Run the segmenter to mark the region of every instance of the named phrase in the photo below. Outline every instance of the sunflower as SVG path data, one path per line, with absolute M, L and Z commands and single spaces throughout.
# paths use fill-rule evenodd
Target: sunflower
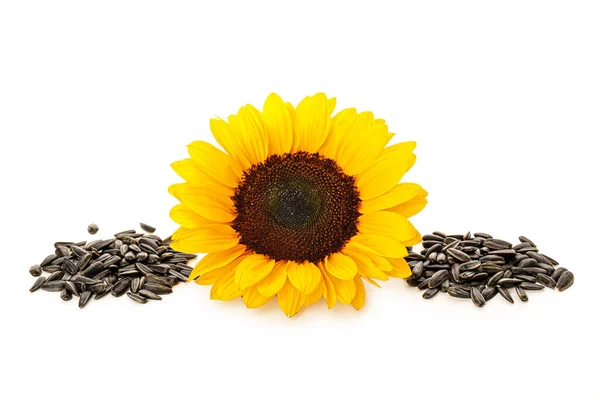
M 226 120 L 211 119 L 210 130 L 224 151 L 204 141 L 195 141 L 188 146 L 190 158 L 172 163 L 173 170 L 186 182 L 170 185 L 169 192 L 180 201 L 171 211 L 171 218 L 181 226 L 173 235 L 172 248 L 182 252 L 207 254 L 193 269 L 190 278 L 201 285 L 212 285 L 211 299 L 227 301 L 241 296 L 248 309 L 259 307 L 276 297 L 282 311 L 289 317 L 323 297 L 329 309 L 339 302 L 361 310 L 365 301 L 364 280 L 376 286 L 390 277 L 407 278 L 412 274 L 403 257 L 407 255 L 406 247 L 421 242 L 420 234 L 407 219 L 422 210 L 427 203 L 425 190 L 415 183 L 398 183 L 415 162 L 415 142 L 405 142 L 387 146 L 392 136 L 384 120 L 375 118 L 371 112 L 358 112 L 353 108 L 345 109 L 332 116 L 336 100 L 320 93 L 302 100 L 295 108 L 275 94 L 268 95 L 262 112 L 248 104 Z

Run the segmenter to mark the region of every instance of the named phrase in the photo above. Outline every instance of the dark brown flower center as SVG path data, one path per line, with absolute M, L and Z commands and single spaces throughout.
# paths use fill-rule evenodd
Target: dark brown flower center
M 240 234 L 240 242 L 256 253 L 263 254 L 277 260 L 305 261 L 318 262 L 331 254 L 342 250 L 345 245 L 357 232 L 357 220 L 360 215 L 358 211 L 360 200 L 354 178 L 345 174 L 335 161 L 316 154 L 300 152 L 292 154 L 273 155 L 245 171 L 243 177 L 232 198 L 237 214 L 232 226 Z

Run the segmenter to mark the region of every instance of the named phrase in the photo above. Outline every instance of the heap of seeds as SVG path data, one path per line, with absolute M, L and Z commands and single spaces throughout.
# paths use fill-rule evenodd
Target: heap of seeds
M 564 291 L 574 283 L 574 274 L 563 267 L 558 267 L 558 262 L 548 256 L 541 254 L 535 244 L 523 235 L 519 237 L 520 243 L 514 246 L 509 242 L 495 238 L 485 233 L 450 235 L 437 231 L 432 234 L 423 236 L 423 249 L 420 253 L 410 252 L 406 258 L 413 275 L 406 280 L 409 285 L 424 290 L 423 298 L 430 299 L 440 292 L 444 292 L 455 298 L 471 299 L 475 305 L 481 307 L 499 293 L 507 302 L 514 303 L 510 290 L 512 287 L 521 301 L 528 301 L 527 291 L 548 288 Z
M 137 233 L 134 229 L 116 233 L 112 239 L 76 242 L 58 242 L 54 244 L 55 252 L 46 257 L 41 263 L 33 266 L 29 270 L 32 276 L 39 277 L 30 289 L 31 293 L 39 289 L 51 292 L 60 292 L 60 297 L 66 301 L 71 300 L 73 296 L 79 297 L 79 307 L 83 308 L 92 298 L 99 299 L 110 293 L 117 298 L 125 294 L 134 301 L 142 304 L 152 300 L 161 300 L 160 295 L 172 294 L 172 287 L 181 282 L 186 282 L 192 269 L 186 263 L 197 255 L 177 252 L 169 248 L 170 238 L 164 239 L 152 234 Z M 139 224 L 146 232 L 155 232 L 154 228 L 145 224 Z M 87 228 L 91 235 L 99 229 L 94 225 L 93 229 Z M 40 276 L 44 273 L 50 274 L 46 276 Z

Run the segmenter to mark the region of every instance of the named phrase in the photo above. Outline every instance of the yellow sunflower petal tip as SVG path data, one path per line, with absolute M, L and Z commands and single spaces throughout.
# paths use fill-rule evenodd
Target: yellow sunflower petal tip
M 226 301 L 241 296 L 247 308 L 257 308 L 276 298 L 283 313 L 290 318 L 323 297 L 329 309 L 339 302 L 361 310 L 367 297 L 363 280 L 379 287 L 377 281 L 410 276 L 410 269 L 403 258 L 407 254 L 406 247 L 421 241 L 421 236 L 407 219 L 422 210 L 427 203 L 427 192 L 418 185 L 398 183 L 414 163 L 416 142 L 409 141 L 387 146 L 392 136 L 384 120 L 375 118 L 372 113 L 346 109 L 333 114 L 337 100 L 320 93 L 305 97 L 295 108 L 274 92 L 266 98 L 262 112 L 249 104 L 225 120 L 217 117 L 210 120 L 210 128 L 222 151 L 202 140 L 187 145 L 191 158 L 170 165 L 185 182 L 169 186 L 169 191 L 180 203 L 171 211 L 171 218 L 182 226 L 173 234 L 175 250 L 208 253 L 190 273 L 190 279 L 202 285 L 212 285 L 209 298 Z

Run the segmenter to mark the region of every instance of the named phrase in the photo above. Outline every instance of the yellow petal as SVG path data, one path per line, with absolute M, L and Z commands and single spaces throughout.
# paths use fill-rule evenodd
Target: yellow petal
M 388 211 L 378 211 L 364 214 L 359 217 L 358 227 L 360 232 L 366 235 L 373 234 L 388 236 L 401 242 L 408 241 L 415 237 L 417 232 L 413 225 L 401 214 Z
M 226 186 L 212 178 L 199 168 L 196 162 L 191 159 L 185 159 L 183 160 L 177 161 L 171 164 L 171 166 L 178 175 L 194 186 L 199 187 L 211 192 L 216 192 L 225 196 L 230 197 L 232 196 L 234 192 L 233 188 Z
M 261 254 L 254 254 L 245 258 L 240 263 L 236 270 L 235 276 L 235 280 L 241 290 L 243 290 L 258 283 L 270 273 L 273 269 L 275 261 Z
M 287 280 L 281 290 L 277 293 L 277 297 L 279 305 L 281 309 L 285 314 L 287 316 L 291 318 L 300 311 L 305 301 L 305 296 L 298 290 Z
M 398 258 L 405 257 L 408 253 L 405 247 L 397 240 L 386 236 L 371 234 L 364 235 L 362 234 L 357 234 L 351 240 L 352 242 L 364 245 L 376 253 L 384 257 Z
M 365 302 L 366 296 L 365 288 L 361 278 L 357 275 L 354 279 L 354 281 L 356 288 L 356 294 L 354 298 L 351 303 L 353 307 L 357 310 L 359 310 L 363 307 Z
M 197 284 L 202 285 L 212 285 L 218 281 L 221 277 L 231 270 L 230 266 L 225 266 L 206 273 L 194 280 Z
M 268 297 L 262 296 L 257 289 L 256 284 L 246 289 L 243 294 L 243 300 L 247 308 L 257 308 L 262 306 L 272 299 L 272 297 Z
M 376 159 L 382 152 L 390 137 L 386 124 L 375 124 L 372 112 L 363 112 L 357 115 L 353 123 L 344 125 L 342 130 L 337 125 L 334 131 L 333 122 L 330 136 L 339 135 L 343 135 L 343 137 L 335 140 L 337 143 L 336 161 L 348 175 L 356 175 L 371 167 Z
M 252 165 L 247 156 L 241 130 L 232 129 L 231 125 L 221 119 L 210 119 L 210 128 L 214 136 L 217 141 L 233 159 L 235 159 L 240 167 L 244 170 L 248 169 Z M 236 119 L 238 116 L 233 116 L 229 119 Z
M 273 270 L 262 280 L 257 284 L 257 288 L 262 295 L 266 297 L 271 297 L 275 295 L 283 286 L 287 278 L 287 266 L 288 262 L 284 261 L 280 261 L 275 263 Z
M 193 187 L 194 186 L 189 183 L 176 183 L 178 184 L 173 184 L 169 186 L 168 191 L 170 194 L 178 200 L 181 201 L 181 194 L 186 190 Z
M 408 201 L 398 205 L 390 209 L 390 211 L 396 212 L 401 214 L 408 218 L 415 215 L 423 209 L 427 204 L 427 200 L 426 198 L 428 194 L 426 190 L 421 189 L 417 195 L 412 199 Z
M 409 239 L 403 240 L 402 243 L 405 247 L 412 246 L 413 246 L 422 242 L 422 238 L 419 232 L 417 231 L 415 231 L 415 233 L 413 237 Z
M 353 279 L 357 272 L 357 266 L 353 259 L 341 253 L 335 253 L 325 258 L 325 265 L 328 273 L 340 279 L 345 280 Z
M 306 295 L 316 290 L 321 280 L 321 274 L 318 268 L 313 263 L 307 262 L 301 264 L 294 262 L 289 262 L 287 269 L 287 275 L 290 282 L 302 293 Z
M 206 219 L 194 212 L 183 204 L 178 204 L 171 209 L 170 214 L 171 219 L 180 225 L 186 228 L 193 229 L 202 228 L 206 228 L 210 225 L 214 225 L 215 222 Z
M 357 113 L 355 108 L 349 108 L 341 111 L 334 116 L 331 123 L 330 132 L 325 141 L 318 151 L 326 157 L 337 160 L 339 151 L 342 146 L 348 139 L 350 137 L 357 119 Z
M 230 156 L 208 143 L 203 141 L 196 141 L 188 145 L 188 151 L 192 159 L 198 166 L 205 173 L 216 181 L 233 188 L 237 187 L 241 174 L 241 170 L 236 163 L 232 160 Z
M 324 285 L 323 280 L 321 277 L 319 280 L 319 284 L 315 290 L 305 296 L 305 306 L 307 306 L 311 305 L 315 303 L 322 297 L 324 290 Z M 320 275 L 320 270 L 319 273 Z
M 290 152 L 293 144 L 294 136 L 291 116 L 287 106 L 277 94 L 273 93 L 266 98 L 263 110 L 263 118 L 268 140 L 268 154 L 282 154 Z
M 318 263 L 318 268 L 320 269 L 324 285 L 323 296 L 325 299 L 329 310 L 335 306 L 337 297 L 336 295 L 335 288 L 330 278 L 325 269 L 325 266 L 323 262 Z
M 209 220 L 222 223 L 232 222 L 235 218 L 234 206 L 231 198 L 217 194 L 208 192 L 202 188 L 194 187 L 188 187 L 180 193 L 180 201 L 192 211 Z
M 324 93 L 319 93 L 311 97 L 307 97 L 300 102 L 296 109 L 297 125 L 297 132 L 300 139 L 299 150 L 311 153 L 317 152 L 326 139 L 330 129 L 331 123 L 331 111 L 329 108 L 332 104 L 328 104 L 328 100 Z
M 223 301 L 229 301 L 238 297 L 242 294 L 235 281 L 235 268 L 232 268 L 215 283 L 211 291 L 211 299 L 217 299 Z
M 246 247 L 239 244 L 231 248 L 221 251 L 208 254 L 198 262 L 190 274 L 189 279 L 190 281 L 195 279 L 198 275 L 203 275 L 213 270 L 224 267 L 232 262 L 242 255 L 246 251 Z
M 407 263 L 403 258 L 398 259 L 388 259 L 393 268 L 390 272 L 388 272 L 390 276 L 398 278 L 407 278 L 411 276 L 411 272 L 410 268 Z
M 256 108 L 251 105 L 247 105 L 238 111 L 238 129 L 241 129 L 244 142 L 246 149 L 246 153 L 250 162 L 254 164 L 260 163 L 266 159 L 268 154 L 268 141 L 267 134 L 261 113 Z
M 422 189 L 421 186 L 413 183 L 402 183 L 397 185 L 390 191 L 376 198 L 369 200 L 365 200 L 361 202 L 360 212 L 364 214 L 370 212 L 388 209 L 410 200 L 417 196 Z
M 213 225 L 204 229 L 195 229 L 179 228 L 173 235 L 173 241 L 170 246 L 177 251 L 192 253 L 208 253 L 222 251 L 236 246 L 239 242 L 238 233 L 227 225 L 222 225 Z
M 367 255 L 350 251 L 348 250 L 344 250 L 344 253 L 353 258 L 353 259 L 357 265 L 357 272 L 362 276 L 375 279 L 382 280 L 388 280 L 388 275 L 384 273 L 381 269 L 377 268 L 372 260 Z
M 341 280 L 329 274 L 329 278 L 330 278 L 335 289 L 337 299 L 344 304 L 350 304 L 354 298 L 356 294 L 356 285 L 353 279 L 345 280 Z
M 411 167 L 414 162 L 414 156 L 412 152 L 416 146 L 415 142 L 404 142 L 388 147 L 375 161 L 374 165 L 363 173 L 358 176 L 357 185 L 362 199 L 367 200 L 376 198 L 391 190 Z

